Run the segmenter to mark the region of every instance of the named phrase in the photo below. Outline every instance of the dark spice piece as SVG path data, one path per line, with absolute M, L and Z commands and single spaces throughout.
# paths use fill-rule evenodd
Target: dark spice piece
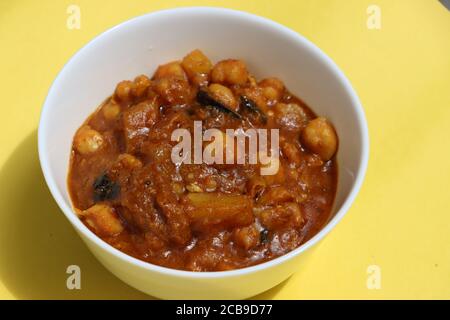
M 266 124 L 267 122 L 267 118 L 263 111 L 260 110 L 254 101 L 253 101 L 246 96 L 241 96 L 240 99 L 240 105 L 241 109 L 248 110 L 258 115 L 262 123 Z
M 269 231 L 267 229 L 263 229 L 260 233 L 260 241 L 261 243 L 265 243 L 268 242 L 269 238 Z
M 110 179 L 105 172 L 94 181 L 93 185 L 94 189 L 94 193 L 93 197 L 96 202 L 100 201 L 111 200 L 115 198 L 119 195 L 120 191 L 120 186 L 115 182 Z
M 197 94 L 197 102 L 200 104 L 204 106 L 211 106 L 223 112 L 230 114 L 236 118 L 241 119 L 242 119 L 242 116 L 238 113 L 232 110 L 225 106 L 221 103 L 217 101 L 209 95 L 209 93 L 204 90 L 199 90 Z

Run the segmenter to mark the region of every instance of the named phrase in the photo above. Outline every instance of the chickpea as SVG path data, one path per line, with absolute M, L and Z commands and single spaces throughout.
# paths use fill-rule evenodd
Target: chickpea
M 96 204 L 81 213 L 81 217 L 85 220 L 88 225 L 92 227 L 95 231 L 103 235 L 108 236 L 112 236 L 120 233 L 123 231 L 123 227 L 117 215 L 112 207 L 108 205 L 104 204 Z
M 273 101 L 278 101 L 280 98 L 277 91 L 272 87 L 263 87 L 263 94 L 268 100 Z
M 130 168 L 141 168 L 143 165 L 141 161 L 137 158 L 130 154 L 124 153 L 125 154 L 120 154 L 117 159 L 118 162 L 124 166 Z
M 120 105 L 114 100 L 112 99 L 106 103 L 102 108 L 103 116 L 104 116 L 106 120 L 110 121 L 117 120 L 121 111 Z
M 213 83 L 215 84 L 211 84 L 208 88 L 209 92 L 214 99 L 222 104 L 227 107 L 233 110 L 237 110 L 238 106 L 238 103 L 234 96 L 232 91 L 229 88 L 219 84 Z
M 301 141 L 304 145 L 307 148 L 314 153 L 318 154 L 322 159 L 322 160 L 327 161 L 332 158 L 335 153 L 336 153 L 338 142 L 337 136 L 335 131 L 331 124 L 324 117 L 319 117 L 309 122 L 301 134 Z
M 185 188 L 183 184 L 179 182 L 173 182 L 172 185 L 172 190 L 177 194 L 183 194 L 185 190 Z
M 85 125 L 78 130 L 75 136 L 74 141 L 74 145 L 76 150 L 80 153 L 85 155 L 88 154 L 93 153 L 100 149 L 104 143 L 104 140 L 101 134 L 97 131 L 90 128 L 89 126 Z
M 204 191 L 196 182 L 195 182 L 188 184 L 186 187 L 187 190 L 192 193 L 200 193 Z
M 250 75 L 248 76 L 249 86 L 252 87 L 257 87 L 258 84 L 256 78 L 254 76 Z
M 208 176 L 206 179 L 206 184 L 205 182 L 206 188 L 205 192 L 212 192 L 216 191 L 217 187 L 217 182 L 214 177 Z
M 144 96 L 151 85 L 151 80 L 145 75 L 140 75 L 134 79 L 134 85 L 132 88 L 132 93 L 134 96 L 139 98 Z
M 259 242 L 260 234 L 256 227 L 254 225 L 250 225 L 250 226 L 237 229 L 233 232 L 233 238 L 235 243 L 240 247 L 246 250 L 252 249 L 253 248 L 257 246 Z
M 198 49 L 193 51 L 183 58 L 182 65 L 189 78 L 194 84 L 201 85 L 207 85 L 208 81 L 208 76 L 212 68 L 212 62 Z
M 211 74 L 211 80 L 214 82 L 223 84 L 234 85 L 242 85 L 246 83 L 249 75 L 246 66 L 243 61 L 230 59 L 218 62 L 213 68 Z
M 128 102 L 132 97 L 132 92 L 134 85 L 133 81 L 125 80 L 118 83 L 118 84 L 115 91 L 115 96 L 121 101 Z
M 268 78 L 261 81 L 260 80 L 259 86 L 264 89 L 263 90 L 263 94 L 268 100 L 273 101 L 279 101 L 282 97 L 284 93 L 285 87 L 282 81 L 277 78 Z
M 186 74 L 181 65 L 179 61 L 175 61 L 159 66 L 154 76 L 155 79 L 168 78 L 177 78 L 187 80 L 187 78 Z

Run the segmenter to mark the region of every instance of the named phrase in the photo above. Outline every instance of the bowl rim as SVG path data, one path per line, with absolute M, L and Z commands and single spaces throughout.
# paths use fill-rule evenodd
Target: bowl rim
M 364 110 L 356 93 L 349 81 L 333 60 L 314 44 L 303 36 L 283 25 L 267 18 L 250 13 L 232 9 L 216 7 L 193 6 L 195 7 L 182 7 L 155 11 L 132 18 L 110 28 L 98 35 L 77 51 L 62 68 L 53 82 L 45 99 L 41 112 L 38 130 L 38 151 L 41 168 L 48 187 L 52 195 L 61 210 L 76 230 L 100 248 L 109 254 L 114 256 L 126 263 L 132 264 L 137 267 L 168 276 L 209 279 L 240 276 L 257 272 L 277 266 L 299 255 L 324 238 L 337 224 L 349 210 L 361 188 L 367 169 L 369 154 L 369 144 L 368 127 Z M 350 97 L 351 103 L 356 112 L 357 118 L 362 131 L 362 142 L 359 169 L 352 187 L 341 207 L 320 231 L 307 241 L 295 249 L 281 256 L 259 264 L 243 268 L 225 271 L 199 272 L 174 269 L 157 265 L 137 259 L 115 248 L 104 241 L 87 228 L 78 217 L 72 207 L 67 204 L 50 171 L 48 156 L 45 152 L 47 143 L 44 139 L 51 101 L 54 93 L 56 84 L 65 72 L 86 49 L 92 46 L 100 39 L 113 33 L 123 27 L 138 23 L 142 20 L 149 19 L 158 16 L 169 16 L 175 14 L 190 14 L 192 13 L 212 13 L 235 17 L 239 19 L 250 20 L 254 23 L 268 26 L 280 33 L 284 33 L 296 41 L 301 42 L 316 55 L 339 80 Z

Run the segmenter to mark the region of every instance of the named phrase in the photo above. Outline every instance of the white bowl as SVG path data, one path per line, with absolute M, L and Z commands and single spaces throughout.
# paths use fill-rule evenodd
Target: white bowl
M 320 240 L 334 227 L 347 211 L 358 193 L 366 171 L 369 146 L 366 120 L 358 98 L 348 80 L 328 56 L 309 41 L 295 32 L 279 24 L 251 14 L 225 9 L 196 7 L 161 11 L 135 18 L 110 29 L 93 40 L 78 52 L 61 71 L 51 87 L 42 111 L 38 136 L 40 162 L 49 189 L 67 218 L 96 257 L 114 274 L 128 284 L 152 296 L 169 299 L 237 299 L 250 297 L 269 289 L 286 279 L 295 272 L 304 257 L 302 253 Z M 276 76 L 281 78 L 292 92 L 299 96 L 317 113 L 331 119 L 337 130 L 340 141 L 338 154 L 339 180 L 333 218 L 317 235 L 292 252 L 263 264 L 232 271 L 196 273 L 165 268 L 140 261 L 121 252 L 104 242 L 89 230 L 78 218 L 72 209 L 66 183 L 72 139 L 76 130 L 104 99 L 113 92 L 116 83 L 124 79 L 131 79 L 142 73 L 151 74 L 159 64 L 180 58 L 195 48 L 200 48 L 214 61 L 227 58 L 238 58 L 246 61 L 251 72 L 258 77 Z

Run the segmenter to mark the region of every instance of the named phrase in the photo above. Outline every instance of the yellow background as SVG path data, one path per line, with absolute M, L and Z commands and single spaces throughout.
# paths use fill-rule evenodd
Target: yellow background
M 354 86 L 360 97 L 368 119 L 371 143 L 370 161 L 366 179 L 356 202 L 343 220 L 310 255 L 306 265 L 287 281 L 263 294 L 259 298 L 303 299 L 316 298 L 450 298 L 450 13 L 436 0 L 242 0 L 200 1 L 40 0 L 0 0 L 0 298 L 149 298 L 117 280 L 101 266 L 89 252 L 60 212 L 47 189 L 40 170 L 36 145 L 39 114 L 50 85 L 66 61 L 80 48 L 99 33 L 129 18 L 160 9 L 180 6 L 203 5 L 227 7 L 251 12 L 277 21 L 304 35 L 326 52 L 342 69 Z M 79 292 L 66 290 L 66 267 L 72 264 L 80 265 L 82 273 L 82 288 Z M 369 30 L 366 25 L 369 4 L 379 5 L 382 15 L 382 30 Z M 81 8 L 81 30 L 66 29 L 67 8 L 72 3 Z M 367 267 L 377 264 L 381 271 L 381 289 L 372 291 L 367 288 Z

